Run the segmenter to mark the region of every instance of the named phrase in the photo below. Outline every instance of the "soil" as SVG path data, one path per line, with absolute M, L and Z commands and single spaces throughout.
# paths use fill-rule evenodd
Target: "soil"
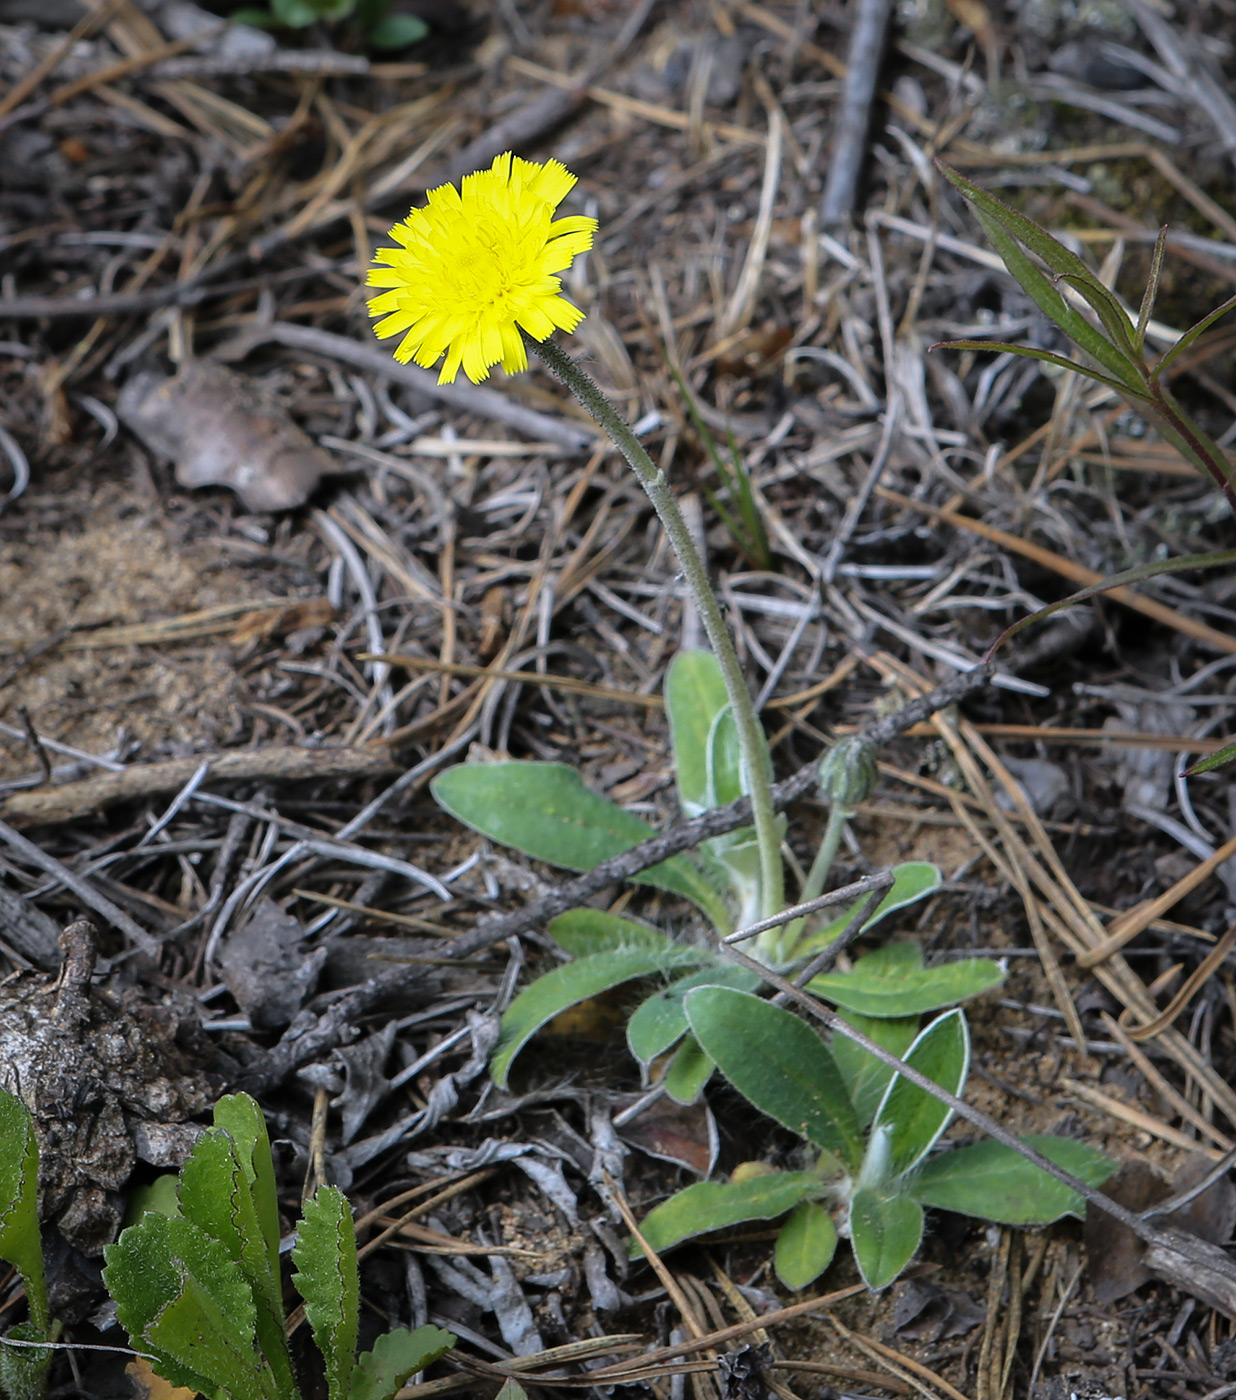
M 635 422 L 695 524 L 764 713 L 779 777 L 817 760 L 824 744 L 979 662 L 1006 626 L 1098 574 L 1230 546 L 1228 505 L 1109 390 L 1031 359 L 927 347 L 978 335 L 1068 353 L 1068 346 L 994 261 L 972 213 L 932 172 L 936 155 L 1063 235 L 1137 307 L 1159 223 L 1172 221 L 1158 320 L 1178 332 L 1233 292 L 1231 114 L 1194 94 L 1236 72 L 1236 10 L 1224 0 L 1188 7 L 918 0 L 897 6 L 855 191 L 840 222 L 822 224 L 853 4 L 598 0 L 416 4 L 431 33 L 408 51 L 379 55 L 344 21 L 222 52 L 213 15 L 181 3 L 111 5 L 92 19 L 0 3 L 0 471 L 0 772 L 1 998 L 55 990 L 21 958 L 17 918 L 99 924 L 102 959 L 80 1047 L 98 1046 L 102 1013 L 203 1021 L 143 1077 L 168 1089 L 166 1114 L 130 1094 L 130 1116 L 204 1122 L 205 1085 L 261 1086 L 289 1222 L 306 1185 L 335 1179 L 363 1213 L 411 1186 L 485 1174 L 421 1221 L 451 1243 L 398 1234 L 363 1265 L 367 1320 L 453 1326 L 472 1369 L 444 1362 L 430 1379 L 459 1375 L 458 1393 L 495 1394 L 509 1358 L 621 1332 L 651 1349 L 770 1314 L 771 1369 L 742 1385 L 706 1349 L 693 1376 L 602 1377 L 593 1392 L 720 1397 L 959 1396 L 966 1400 L 1221 1398 L 1236 1379 L 1234 1318 L 1179 1280 L 1152 1279 L 1113 1299 L 1078 1219 L 1024 1231 L 932 1212 L 921 1254 L 893 1288 L 869 1294 L 844 1247 L 800 1315 L 771 1270 L 771 1231 L 752 1227 L 666 1256 L 673 1283 L 628 1259 L 616 1188 L 640 1217 L 708 1160 L 717 1179 L 743 1160 L 796 1164 L 796 1145 L 725 1087 L 658 1125 L 651 1156 L 612 1123 L 642 1088 L 623 1041 L 624 996 L 601 999 L 530 1044 L 503 1093 L 484 1072 L 500 1010 L 555 954 L 542 924 L 459 958 L 459 940 L 562 885 L 562 872 L 490 845 L 439 810 L 426 785 L 446 763 L 497 757 L 556 760 L 660 829 L 678 822 L 660 687 L 673 654 L 702 636 L 650 507 L 615 454 L 575 448 L 588 421 L 541 367 L 449 398 L 376 360 L 357 275 L 409 205 L 509 148 L 580 174 L 569 209 L 599 218 L 596 246 L 564 279 L 588 319 L 565 344 Z M 943 888 L 869 937 L 918 940 L 927 959 L 1002 957 L 1006 982 L 966 1006 L 974 1046 L 966 1100 L 1017 1133 L 1060 1133 L 1173 1178 L 1236 1137 L 1236 983 L 1228 954 L 1150 1031 L 1232 921 L 1233 864 L 1188 878 L 1233 832 L 1231 778 L 1176 776 L 1231 735 L 1234 642 L 1231 569 L 1191 569 L 1138 584 L 1156 616 L 1098 597 L 1023 632 L 998 654 L 999 680 L 891 741 L 832 877 L 837 884 L 906 859 L 939 864 Z M 334 466 L 299 508 L 261 514 L 242 505 L 244 462 L 225 460 L 215 484 L 189 488 L 116 409 L 125 384 L 215 356 L 245 381 L 243 431 L 318 445 Z M 106 1181 L 108 1220 L 83 1223 L 61 1162 L 45 1198 L 51 1266 L 77 1341 L 124 1342 L 86 1322 L 104 1300 L 87 1248 L 153 1167 Z M 1220 321 L 1193 349 L 1172 388 L 1222 446 L 1235 437 L 1231 334 Z M 225 979 L 267 899 L 284 912 L 278 957 L 250 977 L 287 977 L 281 1022 L 255 1029 Z M 673 355 L 723 455 L 731 432 L 772 546 L 766 568 L 713 506 L 733 502 L 669 369 Z M 693 910 L 645 887 L 612 885 L 592 900 L 690 938 L 705 936 Z M 56 1361 L 57 1396 L 131 1394 L 119 1361 Z M 790 808 L 788 846 L 809 866 L 825 811 L 810 795 Z M 1171 891 L 1122 949 L 1090 957 L 1116 919 Z M 61 787 L 73 817 L 34 823 L 19 800 Z M 97 908 L 102 897 L 160 941 L 154 958 Z M 107 794 L 108 775 L 149 770 L 148 785 Z M 583 1367 L 640 1361 L 601 1344 Z M 203 18 L 212 26 L 196 46 L 163 52 Z M 243 777 L 192 769 L 242 754 Z M 123 1099 L 118 1069 L 84 1076 Z

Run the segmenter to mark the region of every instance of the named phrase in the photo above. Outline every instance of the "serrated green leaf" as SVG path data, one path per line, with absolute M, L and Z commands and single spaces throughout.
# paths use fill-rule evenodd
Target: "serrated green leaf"
M 862 1174 L 863 1185 L 877 1187 L 909 1171 L 926 1156 L 951 1118 L 952 1109 L 898 1072 L 894 1074 L 873 1120 L 870 1143 Z M 964 1014 L 956 1009 L 937 1018 L 918 1035 L 904 1057 L 905 1063 L 956 1097 L 961 1095 L 968 1073 L 971 1042 Z
M 709 985 L 727 986 L 750 992 L 756 991 L 761 983 L 760 976 L 745 967 L 728 962 L 723 964 L 715 963 L 691 973 L 645 999 L 627 1021 L 627 1043 L 633 1055 L 646 1064 L 661 1055 L 684 1036 L 688 1031 L 684 1002 L 687 993 L 700 986 Z
M 832 1261 L 837 1247 L 838 1235 L 830 1211 L 823 1203 L 806 1200 L 796 1206 L 777 1237 L 774 1252 L 775 1272 L 784 1286 L 795 1291 L 805 1288 L 823 1273 Z
M 942 882 L 942 875 L 938 867 L 929 862 L 906 862 L 892 869 L 893 882 L 863 927 L 863 931 L 869 930 L 890 914 L 921 900 L 937 890 Z M 834 942 L 845 929 L 858 906 L 850 904 L 845 911 L 823 927 L 799 940 L 787 957 L 790 962 L 803 960 Z
M 841 1033 L 833 1036 L 830 1048 L 853 1102 L 861 1124 L 866 1128 L 871 1122 L 895 1071 Z M 918 1017 L 890 1018 L 868 1018 L 852 1012 L 841 1012 L 842 1019 L 899 1058 L 903 1058 L 918 1033 L 919 1026 Z M 916 945 L 891 945 L 902 947 L 916 947 Z
M 577 959 L 601 952 L 623 951 L 635 948 L 664 949 L 678 946 L 665 934 L 651 926 L 598 909 L 584 906 L 562 913 L 550 922 L 547 930 L 558 945 Z
M 796 1016 L 748 993 L 720 987 L 704 987 L 691 992 L 685 1000 L 687 1016 L 695 1037 L 731 1084 L 762 1112 L 854 1168 L 861 1156 L 861 1133 L 856 1113 L 832 1054 L 814 1030 Z
M 708 777 L 708 741 L 713 722 L 718 714 L 728 706 L 728 697 L 719 665 L 711 651 L 687 650 L 676 653 L 668 669 L 664 690 L 680 807 L 687 817 L 697 816 L 710 807 Z
M 811 1173 L 773 1173 L 742 1182 L 700 1183 L 687 1187 L 650 1212 L 639 1227 L 652 1250 L 661 1253 L 690 1238 L 748 1221 L 770 1219 L 783 1215 L 820 1187 L 819 1178 Z M 632 1257 L 640 1257 L 643 1249 L 633 1240 L 629 1251 Z
M 691 1105 L 698 1102 L 715 1068 L 714 1062 L 707 1054 L 693 1035 L 686 1035 L 680 1043 L 666 1072 L 664 1080 L 666 1093 L 674 1102 L 684 1105 Z
M 38 1183 L 39 1155 L 32 1117 L 22 1101 L 7 1091 L 0 1090 L 0 1258 L 18 1270 L 27 1293 L 31 1323 L 45 1337 L 51 1324 L 47 1301 L 44 1266 L 38 1217 Z
M 639 818 L 588 789 L 575 769 L 557 763 L 504 762 L 458 765 L 438 775 L 430 784 L 435 800 L 456 819 L 493 840 L 541 860 L 583 873 L 656 834 Z M 719 927 L 730 928 L 724 901 L 696 864 L 683 856 L 675 856 L 633 877 L 636 882 L 649 884 L 693 901 Z
M 901 1017 L 919 1014 L 951 1006 L 999 985 L 1006 975 L 998 963 L 989 959 L 965 959 L 929 968 L 888 975 L 857 964 L 851 972 L 821 974 L 810 981 L 809 990 L 826 1001 L 852 1012 L 871 1017 Z
M 491 1076 L 500 1088 L 506 1087 L 512 1062 L 535 1033 L 555 1017 L 572 1006 L 634 979 L 661 974 L 676 968 L 697 965 L 702 954 L 685 946 L 668 943 L 660 947 L 637 947 L 580 958 L 556 968 L 536 979 L 517 996 L 500 1020 L 500 1037 L 491 1061 Z
M 1016 1225 L 1043 1225 L 1067 1215 L 1084 1216 L 1085 1202 L 1080 1195 L 1001 1143 L 985 1141 L 943 1153 L 925 1163 L 907 1188 L 923 1205 L 992 1221 Z M 1084 1143 L 1047 1135 L 1028 1135 L 1021 1140 L 1090 1186 L 1099 1186 L 1115 1171 L 1118 1164 Z
M 405 13 L 387 15 L 367 30 L 366 42 L 373 48 L 388 51 L 409 47 L 422 41 L 429 35 L 429 27 L 421 18 Z
M 349 1400 L 390 1400 L 411 1376 L 440 1359 L 454 1346 L 457 1339 L 453 1334 L 433 1325 L 426 1325 L 411 1331 L 405 1328 L 395 1329 L 379 1337 L 371 1350 L 360 1355 L 353 1375 Z
M 854 1254 L 865 1283 L 873 1290 L 882 1289 L 894 1281 L 910 1261 L 921 1243 L 923 1228 L 923 1211 L 918 1202 L 903 1194 L 884 1196 L 864 1187 L 856 1191 L 851 1203 L 850 1218 L 851 1242 Z
M 171 1383 L 212 1395 L 223 1390 L 231 1400 L 254 1400 L 278 1395 L 274 1377 L 257 1348 L 255 1305 L 246 1279 L 221 1245 L 193 1223 L 181 1217 L 149 1213 L 105 1249 L 104 1283 L 117 1308 L 117 1317 L 136 1349 L 156 1355 L 158 1374 Z
M 253 1187 L 242 1166 L 239 1155 L 244 1149 L 222 1128 L 212 1128 L 200 1136 L 181 1170 L 178 1194 L 180 1213 L 222 1246 L 239 1267 L 253 1294 L 259 1345 L 271 1365 L 281 1390 L 288 1395 L 295 1393 L 294 1375 L 286 1341 L 280 1274 L 272 1265 L 254 1200 Z M 228 1116 L 245 1122 L 243 1109 Z
M 297 1272 L 292 1279 L 304 1302 L 305 1315 L 324 1363 L 329 1400 L 348 1400 L 352 1374 L 355 1366 L 359 1316 L 359 1281 L 353 1217 L 346 1197 L 334 1186 L 321 1186 L 304 1204 L 292 1256 Z
M 212 1109 L 214 1126 L 226 1131 L 236 1145 L 237 1157 L 251 1192 L 254 1208 L 261 1231 L 271 1272 L 277 1278 L 280 1272 L 280 1231 L 276 1181 L 267 1127 L 261 1108 L 251 1096 L 243 1092 L 222 1096 Z

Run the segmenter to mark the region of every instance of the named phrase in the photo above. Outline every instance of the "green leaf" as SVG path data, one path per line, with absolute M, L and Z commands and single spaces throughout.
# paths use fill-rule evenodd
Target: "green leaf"
M 528 1400 L 527 1392 L 514 1377 L 508 1375 L 493 1400 Z
M 1005 972 L 996 961 L 988 959 L 965 959 L 929 968 L 890 974 L 869 969 L 863 959 L 848 973 L 821 974 L 810 981 L 809 990 L 823 999 L 847 1010 L 871 1017 L 905 1017 L 951 1006 L 999 985 L 1004 980 Z
M 565 951 L 578 958 L 602 952 L 623 951 L 635 948 L 666 949 L 678 946 L 667 935 L 648 925 L 601 910 L 585 906 L 565 912 L 553 919 L 548 926 L 548 933 Z
M 421 18 L 405 13 L 387 15 L 368 30 L 366 37 L 368 44 L 373 48 L 387 51 L 405 48 L 421 42 L 429 35 L 429 27 Z
M 944 1153 L 926 1162 L 908 1188 L 923 1205 L 983 1219 L 1015 1225 L 1043 1225 L 1067 1215 L 1084 1216 L 1084 1198 L 1003 1144 L 985 1141 Z M 1116 1170 L 1117 1164 L 1084 1143 L 1052 1136 L 1030 1135 L 1021 1140 L 1090 1186 L 1099 1186 Z
M 860 1122 L 864 1127 L 870 1124 L 895 1071 L 840 1032 L 833 1036 L 830 1048 L 856 1109 Z M 903 1058 L 918 1033 L 918 1017 L 888 1018 L 869 1018 L 850 1012 L 841 1012 L 842 1019 L 899 1058 Z M 913 947 L 917 945 L 891 945 Z
M 273 1374 L 257 1348 L 256 1313 L 250 1288 L 239 1267 L 219 1243 L 185 1218 L 149 1213 L 105 1249 L 104 1284 L 117 1306 L 117 1317 L 136 1349 L 155 1355 L 157 1373 L 174 1385 L 184 1386 L 212 1396 L 222 1390 L 230 1400 L 276 1400 L 280 1396 Z
M 395 1329 L 379 1337 L 371 1350 L 360 1355 L 354 1372 L 348 1400 L 390 1400 L 411 1376 L 440 1359 L 455 1345 L 456 1337 L 451 1333 L 433 1325 L 426 1325 L 411 1331 L 405 1328 Z
M 728 707 L 728 697 L 719 665 L 711 651 L 688 650 L 677 653 L 670 664 L 665 681 L 665 696 L 680 807 L 687 817 L 696 817 L 710 807 L 708 777 L 708 741 L 713 722 L 718 714 Z
M 38 1181 L 39 1155 L 32 1117 L 22 1101 L 7 1091 L 0 1090 L 0 1258 L 17 1269 L 25 1286 L 32 1325 L 45 1337 L 51 1324 L 48 1306 L 38 1215 Z
M 264 1242 L 271 1273 L 278 1279 L 280 1272 L 280 1229 L 276 1182 L 268 1132 L 264 1116 L 257 1102 L 244 1092 L 224 1096 L 217 1101 L 213 1110 L 213 1125 L 228 1133 L 236 1145 L 237 1157 L 249 1187 Z
M 833 1056 L 813 1029 L 795 1015 L 748 993 L 721 987 L 706 987 L 693 990 L 686 998 L 686 1014 L 695 1037 L 732 1085 L 762 1112 L 851 1166 L 857 1166 L 861 1153 L 861 1133 L 856 1113 Z
M 687 1035 L 682 1039 L 666 1073 L 664 1081 L 666 1092 L 674 1102 L 684 1105 L 690 1105 L 698 1102 L 715 1068 L 714 1062 L 707 1054 L 693 1035 Z
M 8 1400 L 46 1400 L 48 1389 L 48 1378 L 53 1352 L 51 1348 L 41 1347 L 11 1346 L 9 1342 L 47 1343 L 48 1338 L 42 1330 L 29 1323 L 13 1326 L 0 1341 L 0 1394 Z
M 317 6 L 309 0 L 272 0 L 272 11 L 279 23 L 289 28 L 296 29 L 306 28 L 317 22 L 321 17 Z
M 1236 307 L 1236 296 L 1233 296 L 1207 314 L 1183 333 L 1179 340 L 1166 352 L 1155 367 L 1154 374 L 1156 379 L 1164 375 L 1184 351 L 1188 348 L 1207 330 L 1220 319 Z
M 359 1316 L 359 1281 L 353 1215 L 344 1194 L 332 1186 L 320 1186 L 311 1198 L 305 1201 L 292 1257 L 298 1271 L 292 1279 L 304 1302 L 306 1316 L 323 1359 L 330 1400 L 348 1400 L 352 1375 L 355 1364 Z
M 574 768 L 555 763 L 505 762 L 458 765 L 438 775 L 430 785 L 436 801 L 458 820 L 491 839 L 535 858 L 582 873 L 656 834 L 645 822 L 587 788 Z M 729 929 L 728 916 L 720 895 L 694 863 L 678 855 L 632 878 L 679 895 L 697 904 L 719 928 Z
M 783 1215 L 820 1188 L 820 1179 L 812 1173 L 773 1173 L 741 1182 L 701 1183 L 687 1187 L 651 1211 L 639 1227 L 652 1250 L 661 1253 L 690 1238 L 748 1221 L 770 1219 Z M 643 1254 L 638 1242 L 632 1241 L 629 1252 L 633 1258 Z
M 884 1196 L 871 1189 L 861 1188 L 854 1193 L 850 1213 L 851 1245 L 864 1281 L 871 1290 L 882 1289 L 894 1281 L 910 1261 L 920 1244 L 923 1232 L 923 1211 L 918 1202 L 903 1194 Z
M 686 1034 L 688 1029 L 684 1003 L 687 993 L 700 986 L 711 985 L 727 986 L 750 992 L 756 991 L 761 984 L 761 977 L 745 967 L 731 963 L 715 963 L 691 973 L 644 1000 L 632 1015 L 627 1023 L 627 1043 L 633 1055 L 646 1064 L 665 1052 Z
M 953 1110 L 900 1073 L 895 1074 L 875 1115 L 862 1176 L 864 1185 L 878 1186 L 911 1170 L 930 1150 L 949 1121 Z M 964 1014 L 956 1009 L 937 1018 L 921 1032 L 904 1056 L 905 1063 L 957 1097 L 964 1088 L 969 1068 L 970 1038 Z
M 1011 354 L 1051 364 L 1060 369 L 1075 373 L 1112 388 L 1127 399 L 1140 405 L 1148 405 L 1154 401 L 1143 388 L 1137 388 L 1095 369 L 1091 366 L 1039 348 L 997 341 L 960 339 L 934 343 L 929 349 L 933 351 L 945 349 Z
M 278 18 L 271 11 L 252 8 L 240 8 L 231 12 L 228 18 L 230 23 L 266 30 L 281 27 Z
M 222 1245 L 230 1258 L 237 1263 L 251 1290 L 256 1310 L 256 1325 L 259 1345 L 274 1371 L 281 1390 L 292 1395 L 296 1385 L 286 1342 L 281 1283 L 277 1255 L 273 1266 L 255 1204 L 253 1188 L 242 1167 L 239 1154 L 245 1150 L 224 1130 L 216 1127 L 202 1134 L 181 1169 L 178 1198 L 181 1215 Z M 246 1122 L 243 1109 L 233 1117 Z
M 906 862 L 892 869 L 893 883 L 863 926 L 864 932 L 895 911 L 922 900 L 940 887 L 942 875 L 938 867 L 929 862 Z M 801 938 L 789 955 L 789 961 L 799 961 L 828 946 L 843 932 L 859 905 L 850 905 L 847 909 L 824 927 Z
M 513 1060 L 536 1032 L 555 1017 L 572 1006 L 633 979 L 664 973 L 674 968 L 697 965 L 703 954 L 684 945 L 669 944 L 659 947 L 637 947 L 580 958 L 556 968 L 536 979 L 517 996 L 501 1018 L 500 1038 L 491 1061 L 491 1075 L 498 1087 L 505 1089 Z
M 1022 251 L 1022 244 L 1040 258 L 1058 278 L 1066 276 L 1091 299 L 1101 301 L 1107 291 L 1083 261 L 1041 227 L 939 161 L 936 166 L 973 206 L 977 218 L 1008 270 L 1042 311 L 1092 358 L 1105 367 L 1120 382 L 1138 390 L 1144 388 L 1144 378 L 1136 361 L 1106 338 L 1066 302 L 1054 285 Z M 1133 334 L 1126 317 L 1126 336 Z
M 783 1286 L 793 1290 L 804 1289 L 824 1272 L 834 1257 L 838 1239 L 837 1231 L 828 1208 L 823 1203 L 806 1200 L 796 1206 L 778 1236 L 774 1251 L 774 1268 Z
M 746 794 L 747 789 L 743 779 L 741 756 L 737 725 L 729 705 L 715 716 L 708 737 L 707 761 L 710 807 L 724 806 Z
M 1185 776 L 1192 776 L 1198 774 L 1217 770 L 1236 760 L 1236 742 L 1225 746 L 1217 752 L 1207 756 L 1186 770 Z

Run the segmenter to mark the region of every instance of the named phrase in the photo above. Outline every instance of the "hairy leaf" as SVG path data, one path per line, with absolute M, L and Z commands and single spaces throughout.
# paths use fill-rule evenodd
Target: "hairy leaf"
M 923 1205 L 1007 1224 L 1036 1226 L 1053 1222 L 1066 1214 L 1084 1217 L 1085 1203 L 1080 1195 L 1001 1143 L 985 1141 L 946 1152 L 926 1162 L 908 1187 Z M 1117 1164 L 1085 1143 L 1053 1136 L 1029 1135 L 1021 1140 L 1090 1186 L 1100 1186 L 1116 1169 Z
M 584 906 L 557 915 L 548 926 L 548 931 L 558 945 L 577 959 L 601 952 L 623 951 L 635 948 L 663 949 L 674 947 L 673 939 L 651 926 L 598 909 Z
M 893 1180 L 914 1167 L 929 1152 L 951 1117 L 952 1110 L 925 1090 L 898 1073 L 892 1079 L 873 1121 L 870 1145 L 862 1177 L 865 1185 L 879 1186 L 884 1180 Z M 969 1069 L 970 1043 L 966 1020 L 960 1009 L 943 1014 L 921 1032 L 904 1056 L 905 1063 L 957 1097 L 962 1093 Z
M 512 1062 L 535 1033 L 555 1017 L 572 1006 L 631 980 L 698 964 L 701 954 L 684 946 L 667 943 L 658 947 L 637 947 L 580 958 L 554 969 L 535 980 L 516 997 L 502 1017 L 500 1038 L 491 1061 L 491 1076 L 500 1088 L 506 1087 Z
M 793 1014 L 746 992 L 720 987 L 703 987 L 690 992 L 686 1000 L 686 1013 L 694 1035 L 732 1085 L 762 1112 L 855 1168 L 861 1154 L 861 1135 L 857 1116 L 833 1056 L 814 1030 Z
M 681 978 L 644 1000 L 632 1015 L 627 1023 L 627 1041 L 632 1054 L 646 1064 L 666 1051 L 686 1034 L 688 1029 L 684 1003 L 686 995 L 697 987 L 707 985 L 729 986 L 746 991 L 756 991 L 762 981 L 757 974 L 744 967 L 730 963 L 712 963 Z
M 895 1071 L 840 1032 L 833 1036 L 830 1048 L 855 1106 L 861 1124 L 865 1127 L 871 1122 Z M 869 1018 L 850 1012 L 841 1012 L 842 1019 L 899 1058 L 903 1058 L 918 1033 L 918 1017 L 890 1018 Z
M 829 1210 L 823 1203 L 805 1200 L 796 1206 L 777 1237 L 774 1252 L 775 1272 L 784 1286 L 793 1290 L 799 1290 L 811 1284 L 831 1263 L 837 1247 L 838 1234 Z
M 903 1194 L 885 1196 L 864 1187 L 855 1192 L 851 1205 L 850 1222 L 852 1248 L 864 1281 L 873 1290 L 881 1289 L 893 1282 L 911 1260 L 921 1241 L 923 1230 L 923 1211 L 918 1202 Z
M 655 835 L 645 822 L 588 789 L 574 768 L 555 763 L 506 762 L 458 765 L 438 775 L 430 786 L 436 800 L 451 815 L 489 838 L 534 857 L 581 873 Z M 675 856 L 631 878 L 680 895 L 697 904 L 718 926 L 728 928 L 728 916 L 721 897 L 697 866 L 685 856 Z
M 709 735 L 716 716 L 728 706 L 728 697 L 719 665 L 711 651 L 687 649 L 676 654 L 668 670 L 665 683 L 665 694 L 680 807 L 687 817 L 696 817 L 711 806 L 708 777 Z
M 666 1073 L 664 1081 L 666 1092 L 673 1101 L 681 1105 L 692 1105 L 698 1102 L 715 1068 L 714 1062 L 692 1034 L 682 1039 Z
M 639 1227 L 652 1250 L 661 1253 L 690 1238 L 751 1220 L 773 1219 L 786 1213 L 820 1187 L 819 1178 L 811 1173 L 773 1173 L 742 1182 L 700 1183 L 687 1187 L 651 1211 Z M 631 1241 L 631 1257 L 637 1257 L 643 1252 L 637 1241 Z
M 892 869 L 893 883 L 863 926 L 865 932 L 893 912 L 921 900 L 939 888 L 942 878 L 939 867 L 927 862 L 906 862 Z M 859 906 L 851 905 L 847 910 L 825 926 L 800 939 L 787 957 L 792 961 L 802 960 L 834 942 L 847 926 Z
M 823 999 L 847 1010 L 871 1017 L 905 1017 L 951 1006 L 1000 984 L 1005 976 L 1003 968 L 994 959 L 962 959 L 925 969 L 887 970 L 857 962 L 852 972 L 821 974 L 810 981 L 809 990 Z

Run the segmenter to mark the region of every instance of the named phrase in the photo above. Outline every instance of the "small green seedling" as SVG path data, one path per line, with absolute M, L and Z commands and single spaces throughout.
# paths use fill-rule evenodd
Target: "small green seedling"
M 269 9 L 241 8 L 232 13 L 231 20 L 259 28 L 301 30 L 319 23 L 348 23 L 368 48 L 378 50 L 397 50 L 419 43 L 427 37 L 430 29 L 423 20 L 411 14 L 390 12 L 389 0 L 271 0 Z
M 828 1045 L 811 1026 L 788 1011 L 734 987 L 706 986 L 685 995 L 685 1013 L 695 1040 L 729 1082 L 760 1111 L 803 1139 L 819 1157 L 808 1171 L 780 1171 L 750 1163 L 727 1182 L 706 1182 L 687 1187 L 653 1210 L 639 1228 L 650 1249 L 660 1253 L 688 1239 L 737 1224 L 785 1217 L 773 1250 L 776 1273 L 787 1288 L 805 1288 L 830 1265 L 840 1238 L 848 1238 L 863 1279 L 872 1290 L 893 1283 L 918 1250 L 927 1206 L 1009 1224 L 1042 1225 L 1085 1208 L 1079 1196 L 1003 1144 L 985 1142 L 929 1156 L 952 1116 L 947 1106 L 841 1034 Z M 962 1094 L 969 1068 L 970 1040 L 964 1013 L 957 1008 L 937 1017 L 920 1033 L 916 1015 L 878 1017 L 846 1010 L 847 1022 L 955 1096 Z M 1086 1144 L 1056 1137 L 1032 1136 L 1025 1142 L 1087 1183 L 1099 1185 L 1116 1166 Z M 914 948 L 894 944 L 859 961 L 869 982 L 898 981 L 898 969 L 914 971 Z M 634 1257 L 644 1252 L 636 1240 L 630 1250 Z
M 234 1094 L 215 1104 L 213 1127 L 202 1134 L 179 1174 L 174 1213 L 148 1211 L 105 1250 L 104 1282 L 134 1348 L 147 1356 L 160 1378 L 218 1400 L 300 1400 L 287 1341 L 280 1267 L 280 1238 L 274 1172 L 266 1126 L 257 1103 L 246 1094 Z M 456 1342 L 452 1334 L 433 1326 L 391 1330 L 358 1358 L 359 1276 L 353 1221 L 346 1198 L 334 1187 L 322 1186 L 305 1203 L 293 1256 L 295 1280 L 322 1361 L 329 1400 L 390 1400 L 409 1377 L 443 1356 Z M 17 1267 L 26 1287 L 31 1321 L 20 1340 L 46 1341 L 50 1331 L 37 1219 L 37 1148 L 30 1116 L 18 1099 L 0 1090 L 0 1200 L 8 1203 L 0 1219 L 0 1257 Z M 47 1351 L 0 1346 L 0 1388 L 10 1400 L 36 1400 L 46 1392 Z
M 674 1051 L 663 1080 L 668 1094 L 682 1103 L 696 1102 L 712 1072 L 712 1062 L 689 1032 L 683 1002 L 689 991 L 706 984 L 756 991 L 760 978 L 726 958 L 716 945 L 681 943 L 644 924 L 588 907 L 556 917 L 547 930 L 572 960 L 535 980 L 515 998 L 505 1015 L 490 1072 L 504 1088 L 515 1057 L 540 1029 L 568 1008 L 628 982 L 654 978 L 660 985 L 640 1003 L 627 1024 L 628 1047 L 645 1068 Z M 510 762 L 456 766 L 436 777 L 433 796 L 455 818 L 501 844 L 570 870 L 585 871 L 650 837 L 654 831 L 638 817 L 590 791 L 574 769 L 554 763 Z M 689 819 L 744 795 L 736 732 L 718 664 L 709 652 L 689 651 L 677 654 L 667 674 L 666 699 L 680 808 Z M 696 853 L 674 857 L 635 876 L 636 881 L 687 898 L 707 915 L 718 939 L 757 918 L 761 903 L 760 862 L 751 827 L 706 841 Z M 896 977 L 881 976 L 874 987 L 859 965 L 852 972 L 816 977 L 811 988 L 832 1003 L 872 1017 L 901 1017 L 953 1005 L 999 984 L 1004 972 L 992 959 L 969 959 L 930 969 L 899 963 Z M 800 966 L 835 941 L 859 910 L 850 907 L 816 927 L 799 920 L 761 940 L 759 956 L 779 971 Z M 928 862 L 908 862 L 893 869 L 891 885 L 864 927 L 938 889 L 941 872 Z M 820 851 L 801 894 L 804 902 L 819 894 L 852 807 L 835 799 Z

